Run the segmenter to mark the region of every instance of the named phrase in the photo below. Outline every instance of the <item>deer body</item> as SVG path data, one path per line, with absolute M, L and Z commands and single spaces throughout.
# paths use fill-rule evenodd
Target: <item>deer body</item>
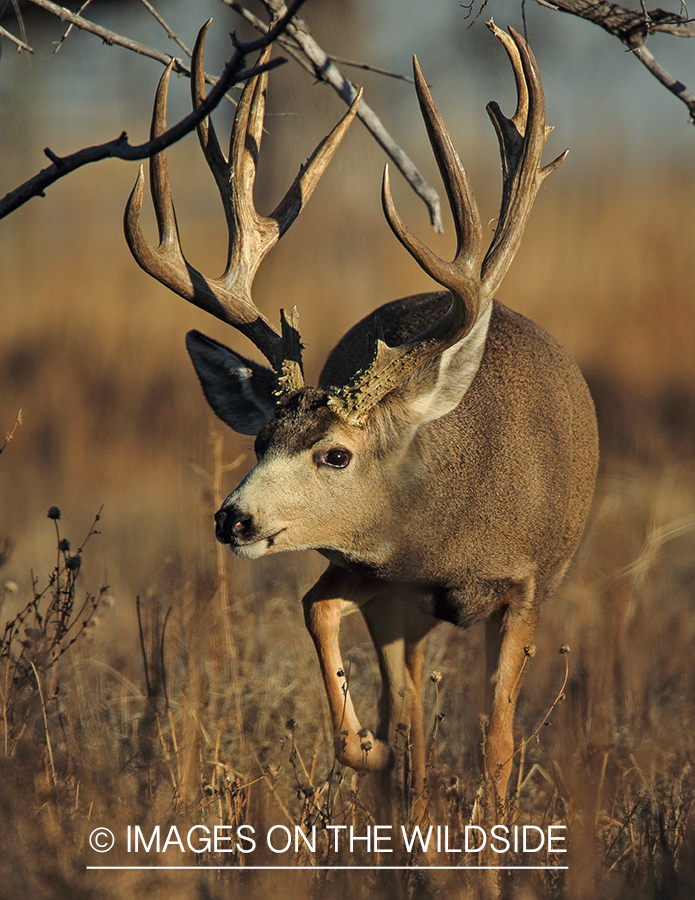
M 199 131 L 202 146 L 220 189 L 231 233 L 228 271 L 217 282 L 207 281 L 186 262 L 180 250 L 163 156 L 150 164 L 161 245 L 154 250 L 141 236 L 138 220 L 143 185 L 139 179 L 126 212 L 126 235 L 137 262 L 180 294 L 229 322 L 257 343 L 273 367 L 265 367 L 194 331 L 186 342 L 206 397 L 217 415 L 238 432 L 255 436 L 257 464 L 215 514 L 217 538 L 240 556 L 252 558 L 287 550 L 316 549 L 331 561 L 304 599 L 305 620 L 316 648 L 326 690 L 339 759 L 357 769 L 384 773 L 394 765 L 393 745 L 399 732 L 409 734 L 409 786 L 418 794 L 425 784 L 425 758 L 421 698 L 424 636 L 441 620 L 463 627 L 485 617 L 488 679 L 493 696 L 484 749 L 484 768 L 498 798 L 504 798 L 513 754 L 513 712 L 542 601 L 562 580 L 581 535 L 591 499 L 597 464 L 596 422 L 592 401 L 578 368 L 558 342 L 537 325 L 492 299 L 512 259 L 537 189 L 565 155 L 541 169 L 540 158 L 547 135 L 542 88 L 533 56 L 521 37 L 491 28 L 505 47 L 516 75 L 519 103 L 515 117 L 506 120 L 494 103 L 487 107 L 499 136 L 504 165 L 503 207 L 492 244 L 484 255 L 480 219 L 465 173 L 416 65 L 417 94 L 455 218 L 459 246 L 453 262 L 445 264 L 408 231 L 393 207 L 387 176 L 383 188 L 384 211 L 393 231 L 426 271 L 446 289 L 389 302 L 353 327 L 329 355 L 316 388 L 303 385 L 296 319 L 283 314 L 281 333 L 275 332 L 250 301 L 250 283 L 259 261 L 302 207 L 354 114 L 356 105 L 319 147 L 271 218 L 262 220 L 251 204 L 256 152 L 262 129 L 263 81 L 249 82 L 239 103 L 228 163 L 206 119 Z M 357 607 L 363 615 L 376 648 L 383 686 L 375 735 L 364 730 L 354 709 L 339 646 L 340 615 Z M 202 37 L 193 57 L 194 104 L 202 93 Z M 166 79 L 155 104 L 153 134 L 162 130 Z
M 495 302 L 480 365 L 466 393 L 452 410 L 420 426 L 413 409 L 433 385 L 435 368 L 417 374 L 423 389 L 409 385 L 376 408 L 367 426 L 348 426 L 326 405 L 332 389 L 351 376 L 360 334 L 373 320 L 369 316 L 344 337 L 328 359 L 316 388 L 304 389 L 284 403 L 256 440 L 261 462 L 223 504 L 219 533 L 239 555 L 253 557 L 288 549 L 316 549 L 338 564 L 373 577 L 455 590 L 464 587 L 463 577 L 489 583 L 533 576 L 543 584 L 571 554 L 581 531 L 596 465 L 594 407 L 578 368 L 558 342 L 534 323 Z M 380 312 L 399 310 L 398 328 L 407 324 L 401 310 L 414 300 L 420 319 L 425 305 L 437 316 L 448 299 L 442 294 L 388 303 Z M 354 457 L 346 470 L 317 466 L 313 456 L 323 447 L 345 446 Z M 463 602 L 459 611 L 443 617 L 465 627 L 480 614 Z M 247 533 L 237 534 L 229 523 L 234 517 L 249 518 Z M 268 546 L 261 536 L 278 534 Z M 194 337 L 188 343 L 197 364 Z
M 411 720 L 421 721 L 419 678 L 410 673 L 405 657 L 416 655 L 421 667 L 421 640 L 441 620 L 466 628 L 482 617 L 493 616 L 488 676 L 500 687 L 488 734 L 489 770 L 503 795 L 512 755 L 511 714 L 504 711 L 521 686 L 519 674 L 525 647 L 532 643 L 541 600 L 560 583 L 580 538 L 590 502 L 597 465 L 597 438 L 593 403 L 579 369 L 559 343 L 536 324 L 495 301 L 481 345 L 478 368 L 452 372 L 442 388 L 441 356 L 378 404 L 365 426 L 347 425 L 327 405 L 332 391 L 350 381 L 365 333 L 373 328 L 374 316 L 368 316 L 343 338 L 328 358 L 316 388 L 302 388 L 283 401 L 256 438 L 258 464 L 226 500 L 217 515 L 217 536 L 239 555 L 255 558 L 273 552 L 314 548 L 333 563 L 304 600 L 306 620 L 322 659 L 340 757 L 355 768 L 379 770 L 390 763 L 395 728 L 405 719 L 412 728 L 412 782 L 421 789 L 424 775 L 424 745 Z M 383 663 L 384 691 L 376 743 L 365 754 L 363 731 L 353 710 L 352 729 L 346 711 L 345 671 L 336 642 L 339 616 L 356 605 L 361 609 Z M 439 292 L 397 300 L 378 309 L 386 337 L 401 342 L 442 316 L 451 298 Z M 194 333 L 188 338 L 189 350 L 214 409 L 234 427 L 243 429 L 238 417 L 215 405 L 214 390 L 205 380 L 224 381 L 222 361 L 213 377 L 207 339 Z M 321 457 L 335 447 L 351 454 L 350 464 L 343 469 L 320 464 Z M 507 634 L 507 667 L 496 665 Z M 323 633 L 328 622 L 335 635 L 329 642 Z M 259 405 L 271 409 L 271 397 L 260 397 Z M 457 355 L 468 357 L 465 338 Z
M 389 511 L 378 511 L 366 553 L 384 533 L 391 549 L 385 560 L 372 569 L 370 573 L 386 579 L 426 583 L 453 590 L 464 587 L 463 576 L 488 582 L 520 579 L 531 573 L 543 583 L 568 560 L 580 536 L 596 474 L 596 431 L 593 404 L 580 371 L 561 345 L 539 326 L 499 303 L 494 303 L 480 365 L 455 409 L 417 428 L 411 436 L 404 428 L 394 440 L 393 461 L 379 459 L 376 473 L 366 482 L 370 495 L 379 476 L 389 483 Z M 426 306 L 436 321 L 449 299 L 437 294 L 426 304 L 419 298 L 407 298 L 382 308 L 382 315 L 397 305 L 401 332 L 408 320 L 400 311 L 414 299 L 418 307 Z M 345 352 L 369 318 L 350 332 L 331 354 L 318 383 L 331 387 L 335 358 L 350 356 Z M 462 603 L 457 616 L 439 616 L 466 627 L 480 612 Z M 390 404 L 408 408 L 408 391 L 403 398 L 393 397 Z M 370 513 L 361 507 L 354 518 L 368 519 Z M 341 514 L 341 524 L 352 517 L 347 509 Z

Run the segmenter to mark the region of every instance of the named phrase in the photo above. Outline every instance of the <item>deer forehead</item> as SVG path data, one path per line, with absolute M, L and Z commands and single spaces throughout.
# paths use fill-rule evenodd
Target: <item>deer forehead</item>
M 328 405 L 329 393 L 318 388 L 306 387 L 280 402 L 272 419 L 258 434 L 255 445 L 257 455 L 262 458 L 271 448 L 276 453 L 289 456 L 295 456 L 309 450 L 321 441 L 333 439 L 338 442 L 350 438 L 353 432 L 357 435 L 359 429 L 344 425 Z

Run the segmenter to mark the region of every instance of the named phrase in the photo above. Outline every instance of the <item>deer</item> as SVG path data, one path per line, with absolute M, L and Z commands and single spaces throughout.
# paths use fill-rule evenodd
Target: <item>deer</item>
M 517 109 L 508 119 L 494 100 L 486 106 L 499 141 L 503 179 L 500 215 L 487 251 L 479 212 L 467 175 L 415 58 L 415 91 L 451 208 L 458 245 L 452 262 L 441 259 L 410 231 L 394 207 L 386 165 L 381 191 L 384 216 L 398 240 L 441 289 L 386 302 L 351 328 L 330 353 L 315 387 L 304 383 L 296 309 L 281 312 L 281 329 L 274 328 L 254 304 L 250 292 L 257 267 L 305 205 L 355 115 L 359 96 L 335 128 L 317 147 L 274 212 L 266 218 L 255 210 L 253 192 L 267 90 L 267 72 L 248 80 L 240 97 L 226 158 L 208 118 L 197 127 L 202 151 L 219 189 L 229 234 L 227 267 L 220 279 L 207 279 L 184 259 L 176 222 L 164 150 L 150 160 L 151 191 L 160 237 L 158 248 L 146 241 L 139 222 L 145 184 L 141 169 L 124 215 L 126 239 L 136 261 L 146 272 L 191 303 L 211 313 L 249 338 L 270 365 L 258 364 L 195 330 L 185 340 L 204 395 L 215 414 L 239 434 L 253 436 L 257 462 L 214 514 L 216 537 L 237 556 L 251 560 L 283 551 L 315 549 L 328 560 L 327 568 L 302 599 L 304 618 L 315 647 L 326 694 L 338 760 L 347 767 L 386 780 L 394 766 L 396 736 L 406 730 L 409 742 L 408 783 L 412 797 L 425 788 L 426 756 L 421 695 L 425 637 L 442 621 L 463 628 L 485 620 L 486 680 L 492 703 L 481 754 L 482 777 L 500 803 L 505 799 L 514 755 L 513 720 L 528 655 L 533 655 L 540 605 L 562 582 L 582 534 L 592 498 L 599 457 L 594 405 L 579 368 L 562 346 L 540 326 L 494 299 L 516 252 L 540 184 L 564 161 L 567 151 L 543 167 L 540 160 L 551 128 L 546 125 L 544 92 L 535 58 L 525 39 L 511 28 L 508 33 L 487 23 L 504 48 L 516 81 Z M 375 732 L 363 728 L 354 706 L 339 643 L 341 616 L 359 609 L 376 651 L 382 686 Z M 204 28 L 195 46 L 191 78 L 194 109 L 204 96 Z M 167 69 L 157 89 L 151 127 L 152 137 L 166 129 Z

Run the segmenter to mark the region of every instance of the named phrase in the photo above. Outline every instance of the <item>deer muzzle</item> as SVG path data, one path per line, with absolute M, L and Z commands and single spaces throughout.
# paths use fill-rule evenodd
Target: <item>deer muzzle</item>
M 216 525 L 215 533 L 218 541 L 224 544 L 238 545 L 251 537 L 254 531 L 253 517 L 244 513 L 235 506 L 223 506 L 216 513 L 214 517 Z

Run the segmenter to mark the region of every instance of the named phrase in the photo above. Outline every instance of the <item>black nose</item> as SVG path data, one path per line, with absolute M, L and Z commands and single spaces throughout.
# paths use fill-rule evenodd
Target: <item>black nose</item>
M 236 507 L 223 507 L 215 514 L 216 532 L 215 530 L 217 540 L 224 544 L 238 543 L 240 539 L 247 537 L 253 529 L 253 520 L 251 516 L 241 513 Z

